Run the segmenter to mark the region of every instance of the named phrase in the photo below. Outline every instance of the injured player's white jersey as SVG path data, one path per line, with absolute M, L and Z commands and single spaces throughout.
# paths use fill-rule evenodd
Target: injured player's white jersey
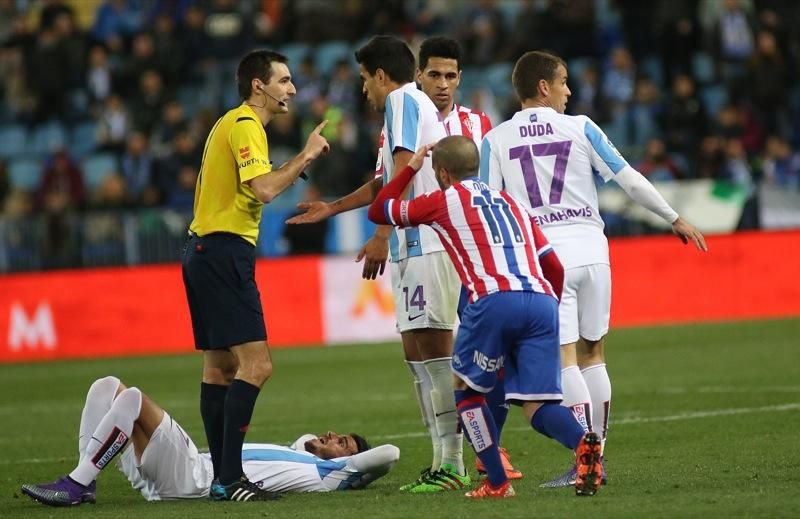
M 382 445 L 358 454 L 326 460 L 294 447 L 304 443 L 302 438 L 289 447 L 271 444 L 245 443 L 242 452 L 243 468 L 248 479 L 263 489 L 276 492 L 321 492 L 362 488 L 372 481 L 388 473 L 399 458 L 399 449 L 392 445 Z

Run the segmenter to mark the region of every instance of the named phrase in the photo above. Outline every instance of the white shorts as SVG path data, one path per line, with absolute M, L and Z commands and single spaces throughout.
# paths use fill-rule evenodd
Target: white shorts
M 141 460 L 137 460 L 132 443 L 121 453 L 117 466 L 124 473 L 135 489 L 139 490 L 148 501 L 174 499 L 198 498 L 207 496 L 213 477 L 213 467 L 209 456 L 199 453 L 192 440 L 175 420 L 165 411 L 162 421 L 154 432 L 142 455 Z
M 391 264 L 391 276 L 398 331 L 402 332 L 417 329 L 434 329 L 453 330 L 455 326 L 457 307 L 460 294 L 461 282 L 446 252 L 440 251 L 419 256 L 406 258 Z
M 560 334 L 560 345 L 578 342 L 579 336 L 587 340 L 596 341 L 605 336 L 609 328 L 611 296 L 611 277 L 609 264 L 593 264 L 565 270 L 565 275 L 562 299 L 559 306 Z

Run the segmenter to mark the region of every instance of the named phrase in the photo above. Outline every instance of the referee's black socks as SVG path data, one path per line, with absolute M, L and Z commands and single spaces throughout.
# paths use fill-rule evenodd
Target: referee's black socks
M 225 402 L 229 386 L 225 385 L 210 384 L 202 382 L 200 396 L 200 410 L 206 434 L 213 465 L 214 477 L 219 477 L 222 458 L 222 450 L 224 434 L 225 406 Z
M 234 379 L 228 389 L 224 406 L 224 439 L 222 447 L 222 457 L 219 478 L 221 484 L 228 485 L 240 479 L 243 473 L 241 453 L 245 435 L 248 429 L 260 388 L 240 379 Z

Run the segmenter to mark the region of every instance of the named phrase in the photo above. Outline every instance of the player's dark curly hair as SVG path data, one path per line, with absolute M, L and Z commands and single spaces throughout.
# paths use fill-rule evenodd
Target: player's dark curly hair
M 354 433 L 350 433 L 350 436 L 352 436 L 356 443 L 358 451 L 358 453 L 365 452 L 371 448 L 366 439 L 362 436 Z
M 405 84 L 413 81 L 416 63 L 412 52 L 405 42 L 393 36 L 380 35 L 373 37 L 370 41 L 355 52 L 355 59 L 371 76 L 375 75 L 377 69 L 382 69 L 390 79 L 398 83 Z
M 272 62 L 288 64 L 288 58 L 281 54 L 273 51 L 265 50 L 254 50 L 245 55 L 240 62 L 237 69 L 236 80 L 238 93 L 242 100 L 247 100 L 252 94 L 252 88 L 251 84 L 253 79 L 259 79 L 267 84 L 271 78 L 272 74 Z
M 422 43 L 419 52 L 419 61 L 418 65 L 420 70 L 424 70 L 427 65 L 430 58 L 433 57 L 451 59 L 455 60 L 457 64 L 457 69 L 461 70 L 461 63 L 462 55 L 461 48 L 457 40 L 448 37 L 438 36 L 425 39 Z
M 520 102 L 530 99 L 535 99 L 538 95 L 538 84 L 542 79 L 551 84 L 555 77 L 555 72 L 559 65 L 567 66 L 565 61 L 557 55 L 542 51 L 531 51 L 524 54 L 516 63 L 512 75 L 512 83 L 516 94 Z

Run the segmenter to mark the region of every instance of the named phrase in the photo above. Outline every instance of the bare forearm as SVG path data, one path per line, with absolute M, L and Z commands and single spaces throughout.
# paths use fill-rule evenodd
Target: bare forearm
M 330 206 L 334 214 L 338 214 L 344 212 L 371 204 L 380 189 L 382 183 L 381 179 L 376 178 L 367 182 L 355 191 L 331 203 Z

